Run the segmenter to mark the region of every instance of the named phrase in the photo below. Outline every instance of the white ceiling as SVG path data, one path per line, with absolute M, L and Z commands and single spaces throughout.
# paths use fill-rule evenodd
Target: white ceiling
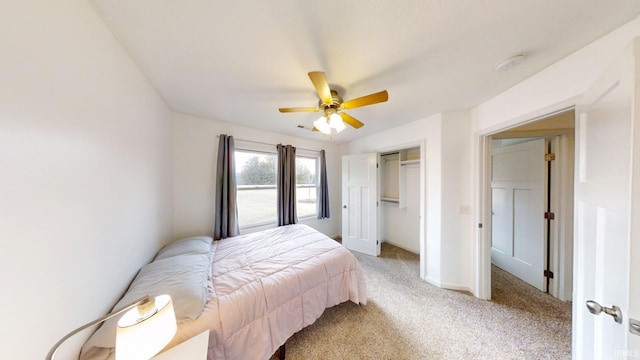
M 97 10 L 172 109 L 179 112 L 310 138 L 341 143 L 440 112 L 470 108 L 499 93 L 636 17 L 640 12 L 640 0 L 361 0 L 273 0 L 214 1 L 210 0 L 90 0 Z M 330 138 L 309 130 L 318 113 L 278 113 L 278 107 L 316 107 L 318 98 L 307 75 L 308 71 L 324 71 L 332 87 L 347 100 L 385 89 L 389 91 L 389 102 L 351 110 L 350 114 L 367 124 L 359 130 L 350 128 Z M 506 72 L 495 72 L 496 62 L 519 53 L 528 55 L 524 63 Z M 299 123 L 308 129 L 296 128 Z

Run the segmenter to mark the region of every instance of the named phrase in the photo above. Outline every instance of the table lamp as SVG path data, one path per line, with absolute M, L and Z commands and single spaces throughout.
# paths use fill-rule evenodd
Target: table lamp
M 172 300 L 168 294 L 151 298 L 147 296 L 139 299 L 119 310 L 115 311 L 82 326 L 67 334 L 52 347 L 45 360 L 53 360 L 58 349 L 66 340 L 85 329 L 106 321 L 120 314 L 125 313 L 118 322 L 116 336 L 115 355 L 117 360 L 136 360 L 149 359 L 165 347 L 174 336 L 177 328 Z

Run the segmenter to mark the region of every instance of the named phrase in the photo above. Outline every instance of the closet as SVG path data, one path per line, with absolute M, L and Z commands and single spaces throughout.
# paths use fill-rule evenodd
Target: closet
M 379 210 L 378 220 L 380 237 L 383 241 L 415 253 L 420 254 L 419 234 L 420 226 L 420 147 L 413 147 L 379 154 Z

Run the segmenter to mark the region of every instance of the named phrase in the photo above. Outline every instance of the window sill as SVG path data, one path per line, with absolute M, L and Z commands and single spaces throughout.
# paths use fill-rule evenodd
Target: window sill
M 277 227 L 277 223 L 275 222 L 264 222 L 266 223 L 261 223 L 242 226 L 238 227 L 240 228 L 242 234 L 242 230 L 247 230 L 246 234 L 247 233 L 273 228 Z M 312 220 L 316 220 L 317 218 L 317 214 L 311 214 L 313 215 L 308 215 L 303 217 L 299 217 L 298 220 L 301 221 Z
M 262 223 L 259 223 L 242 226 L 239 227 L 240 230 L 252 230 L 256 231 L 265 229 L 270 228 L 276 227 L 278 223 L 274 222 L 266 222 Z M 252 232 L 254 231 L 249 231 Z

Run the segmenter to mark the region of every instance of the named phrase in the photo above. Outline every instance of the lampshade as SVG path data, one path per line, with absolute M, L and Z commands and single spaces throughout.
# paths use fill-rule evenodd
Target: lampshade
M 337 133 L 339 133 L 344 130 L 346 126 L 343 121 L 341 116 L 337 113 L 330 114 L 330 118 L 329 122 L 330 126 L 331 127 L 335 129 Z
M 331 127 L 325 116 L 322 116 L 314 122 L 314 126 L 321 132 L 325 134 L 331 134 Z
M 177 328 L 172 300 L 169 295 L 160 295 L 151 300 L 147 303 L 130 310 L 121 317 L 117 324 L 115 355 L 116 360 L 132 360 L 149 359 L 165 347 L 171 340 L 175 334 Z

